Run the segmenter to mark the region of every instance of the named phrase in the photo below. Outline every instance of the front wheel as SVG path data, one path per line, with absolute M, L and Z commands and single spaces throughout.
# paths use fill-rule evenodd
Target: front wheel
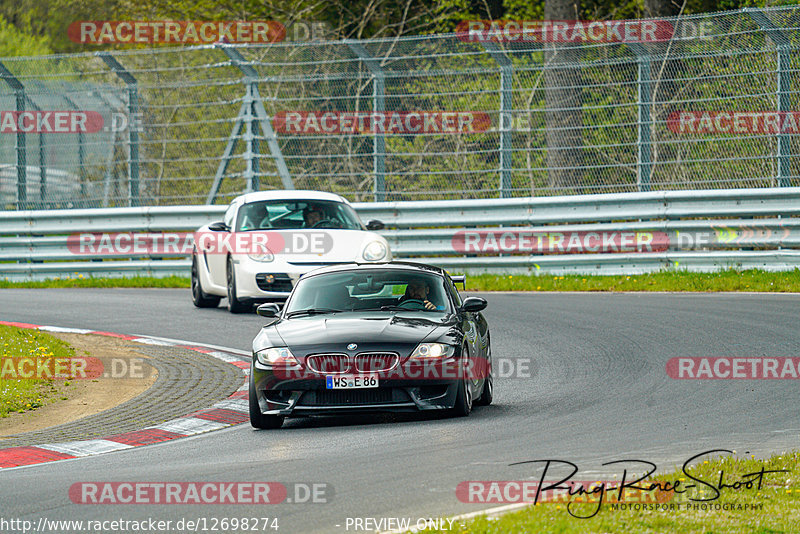
M 254 383 L 251 377 L 249 388 L 249 413 L 251 426 L 257 429 L 277 429 L 281 427 L 285 417 L 279 416 L 262 414 L 260 408 L 256 395 Z
M 227 307 L 230 313 L 241 313 L 248 311 L 248 307 L 237 298 L 236 287 L 235 272 L 233 259 L 229 256 L 227 263 Z
M 468 416 L 472 410 L 473 400 L 471 382 L 467 365 L 463 365 L 461 371 L 462 376 L 458 386 L 456 397 L 455 404 L 452 410 L 453 415 L 460 416 Z M 465 348 L 464 361 L 469 362 L 469 356 Z
M 193 255 L 191 271 L 191 286 L 193 305 L 199 308 L 214 308 L 218 306 L 220 301 L 220 297 L 207 294 L 203 291 L 198 270 L 197 260 L 197 256 Z
M 487 370 L 487 374 L 483 386 L 482 392 L 479 398 L 475 400 L 475 405 L 486 406 L 490 405 L 493 400 L 493 382 L 492 367 L 491 352 L 489 352 L 489 356 L 486 360 Z
M 491 374 L 484 380 L 483 390 L 481 395 L 475 402 L 476 405 L 487 406 L 491 404 L 493 400 L 493 378 Z

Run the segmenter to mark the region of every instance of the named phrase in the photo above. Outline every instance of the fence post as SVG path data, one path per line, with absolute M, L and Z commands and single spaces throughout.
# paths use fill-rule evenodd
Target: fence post
M 103 197 L 102 206 L 108 208 L 111 183 L 112 170 L 114 163 L 114 158 L 117 145 L 117 132 L 112 131 L 110 135 L 111 139 L 111 147 L 107 158 L 103 181 Z M 89 92 L 89 96 L 94 96 L 107 107 L 113 120 L 114 115 L 118 110 L 123 109 L 124 105 L 120 99 L 117 107 L 113 104 L 104 96 L 102 91 L 98 90 Z
M 244 156 L 245 160 L 245 168 L 244 175 L 246 186 L 245 192 L 249 192 L 258 191 L 258 180 L 257 175 L 258 169 L 257 154 L 257 150 L 254 145 L 255 133 L 253 127 L 253 122 L 255 118 L 253 111 L 253 80 L 248 80 L 246 84 L 246 92 L 243 107 L 246 113 L 243 118 L 244 122 L 244 138 L 246 148 Z
M 257 85 L 258 73 L 245 59 L 238 50 L 223 43 L 216 43 L 216 47 L 221 49 L 235 66 L 243 73 L 246 92 L 242 105 L 227 144 L 207 199 L 207 204 L 213 203 L 233 152 L 237 139 L 243 128 L 245 129 L 244 139 L 246 146 L 246 167 L 245 176 L 248 190 L 255 191 L 259 190 L 260 160 L 260 148 L 256 133 L 259 125 L 266 140 L 283 185 L 284 189 L 294 189 L 294 184 L 283 156 L 268 115 L 259 94 Z
M 78 174 L 80 182 L 80 189 L 82 197 L 81 207 L 88 207 L 86 200 L 86 174 L 84 169 L 85 163 L 85 137 L 83 131 L 78 131 Z M 76 111 L 81 111 L 80 108 L 72 99 L 65 95 L 63 97 L 67 103 L 71 105 Z
M 653 104 L 652 97 L 651 59 L 645 47 L 638 43 L 625 43 L 637 55 L 637 106 L 638 110 L 637 131 L 637 190 L 646 192 L 651 190 L 651 178 L 653 165 L 652 160 L 652 132 L 653 122 L 650 117 L 650 109 Z
M 138 206 L 140 202 L 139 179 L 139 142 L 138 129 L 133 125 L 138 124 L 137 118 L 139 106 L 138 101 L 138 82 L 109 52 L 99 52 L 99 56 L 106 64 L 127 86 L 128 100 L 128 106 L 129 158 L 128 162 L 129 180 L 129 191 L 128 206 Z
M 511 171 L 513 167 L 512 159 L 513 153 L 512 134 L 513 114 L 513 65 L 511 61 L 496 43 L 481 41 L 483 46 L 489 54 L 498 64 L 501 70 L 499 127 L 500 133 L 499 171 L 500 175 L 499 184 L 499 198 L 505 198 L 511 197 Z
M 26 144 L 25 133 L 17 129 L 15 144 L 15 153 L 16 157 L 15 162 L 17 177 L 17 210 L 27 209 L 27 188 L 26 179 L 27 175 L 26 152 Z M 0 62 L 0 76 L 11 88 L 15 94 L 16 112 L 20 113 L 25 110 L 25 91 L 24 87 L 18 79 Z
M 778 74 L 776 95 L 777 99 L 780 131 L 778 135 L 777 156 L 778 162 L 776 179 L 780 187 L 788 187 L 792 185 L 791 158 L 792 152 L 790 135 L 784 131 L 783 124 L 787 113 L 792 113 L 790 98 L 792 69 L 791 64 L 791 40 L 758 8 L 744 8 L 743 11 L 747 12 L 753 20 L 767 35 L 776 46 L 778 65 Z
M 347 42 L 350 48 L 364 63 L 373 76 L 373 113 L 383 113 L 385 109 L 385 75 L 378 60 L 371 56 L 367 50 L 358 42 Z M 385 142 L 384 133 L 375 131 L 373 139 L 374 195 L 375 201 L 384 201 L 386 196 L 385 175 Z

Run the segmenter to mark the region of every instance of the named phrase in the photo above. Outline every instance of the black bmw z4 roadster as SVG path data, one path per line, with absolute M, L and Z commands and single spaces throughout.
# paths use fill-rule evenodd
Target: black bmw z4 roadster
M 464 282 L 464 277 L 450 276 L 441 268 L 409 262 L 392 262 L 381 264 L 348 264 L 325 267 L 306 274 L 299 280 L 282 309 L 275 303 L 262 304 L 257 312 L 270 321 L 254 339 L 249 388 L 250 421 L 256 429 L 279 428 L 286 417 L 367 412 L 412 412 L 426 410 L 446 410 L 454 415 L 467 416 L 475 405 L 489 405 L 493 396 L 492 358 L 488 323 L 481 312 L 488 303 L 481 297 L 460 297 L 454 283 Z

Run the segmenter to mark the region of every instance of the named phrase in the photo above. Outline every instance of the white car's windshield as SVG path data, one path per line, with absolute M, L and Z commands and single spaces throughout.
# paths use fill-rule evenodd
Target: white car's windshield
M 352 271 L 338 272 L 301 279 L 286 307 L 287 316 L 309 313 L 326 313 L 375 310 L 390 311 L 415 310 L 433 312 L 445 312 L 451 309 L 442 277 L 437 275 L 423 272 L 406 270 L 371 270 L 362 272 Z
M 319 228 L 363 230 L 364 228 L 352 207 L 344 203 L 332 201 L 276 200 L 269 200 L 247 203 L 239 209 L 235 231 L 283 229 Z

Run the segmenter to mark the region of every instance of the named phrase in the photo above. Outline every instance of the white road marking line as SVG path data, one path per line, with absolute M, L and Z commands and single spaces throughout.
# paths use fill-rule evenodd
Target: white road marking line
M 213 405 L 213 408 L 227 409 L 242 412 L 249 412 L 249 404 L 247 400 L 241 399 L 227 399 Z
M 144 337 L 140 337 L 138 338 L 134 338 L 130 340 L 132 341 L 144 344 L 154 345 L 161 346 L 174 346 L 174 344 L 172 343 L 156 339 Z
M 192 435 L 219 429 L 231 426 L 228 424 L 191 417 L 177 419 L 160 424 L 149 428 L 153 428 L 184 435 Z
M 209 353 L 205 353 L 208 355 L 229 363 L 234 362 L 241 362 L 242 360 L 241 358 L 230 354 L 218 351 L 214 351 Z
M 80 457 L 132 448 L 132 445 L 120 443 L 103 439 L 97 439 L 95 440 L 87 440 L 75 441 L 53 444 L 34 445 L 35 447 Z
M 153 336 L 144 336 L 136 335 L 140 337 L 157 340 L 166 342 L 177 345 L 185 345 L 218 350 L 226 353 L 239 355 L 247 357 L 251 356 L 250 352 L 232 348 L 210 344 L 207 344 L 198 342 L 175 339 Z
M 68 333 L 87 334 L 95 331 L 93 330 L 83 329 L 62 327 L 52 326 L 39 326 L 38 329 L 44 331 L 63 333 Z

